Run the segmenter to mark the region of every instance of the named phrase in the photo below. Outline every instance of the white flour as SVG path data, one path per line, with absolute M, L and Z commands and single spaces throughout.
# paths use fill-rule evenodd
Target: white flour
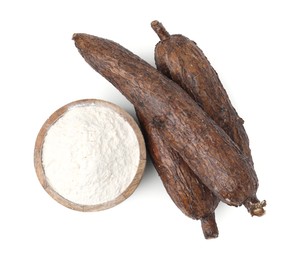
M 140 152 L 137 138 L 131 126 L 116 112 L 109 108 L 93 104 L 95 105 L 76 106 L 68 111 L 54 124 L 50 128 L 44 140 L 42 158 L 43 165 L 46 177 L 51 187 L 63 197 L 75 203 L 86 205 L 94 205 L 113 200 L 123 192 L 129 185 L 132 181 L 138 168 Z

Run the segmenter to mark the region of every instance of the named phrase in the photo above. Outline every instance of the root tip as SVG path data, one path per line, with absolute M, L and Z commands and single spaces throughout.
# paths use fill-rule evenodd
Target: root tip
M 259 217 L 264 215 L 265 214 L 265 210 L 264 207 L 266 206 L 266 202 L 264 199 L 262 202 L 258 201 L 254 202 L 250 201 L 246 204 L 245 205 L 245 206 L 248 210 L 250 212 L 251 216 L 257 216 Z
M 215 214 L 213 213 L 208 216 L 201 219 L 201 224 L 203 232 L 205 239 L 208 239 L 217 238 L 219 234 L 218 228 L 215 219 Z
M 158 25 L 159 23 L 159 21 L 157 20 L 155 20 L 151 22 L 151 26 L 152 28 Z
M 74 33 L 72 36 L 72 40 L 74 40 L 75 41 L 78 37 L 80 34 L 78 33 Z
M 151 26 L 152 28 L 156 33 L 160 39 L 161 40 L 165 40 L 169 38 L 170 36 L 170 35 L 166 30 L 164 26 L 159 21 L 155 20 L 151 22 Z

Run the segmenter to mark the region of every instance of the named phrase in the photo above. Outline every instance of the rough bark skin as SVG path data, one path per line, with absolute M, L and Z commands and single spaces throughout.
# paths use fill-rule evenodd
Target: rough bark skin
M 252 159 L 248 136 L 243 125 L 244 121 L 239 117 L 229 98 L 227 93 L 222 84 L 217 74 L 204 54 L 197 44 L 186 37 L 182 35 L 170 35 L 159 21 L 153 21 L 151 25 L 153 29 L 157 34 L 161 41 L 155 46 L 155 61 L 158 70 L 181 86 L 200 106 L 230 137 L 239 147 L 250 163 L 253 167 L 253 159 Z M 265 212 L 260 210 L 265 202 L 260 203 L 255 197 L 252 203 L 246 203 L 245 206 L 252 215 L 261 215 Z
M 74 34 L 75 44 L 83 58 L 99 73 L 111 82 L 146 118 L 150 122 L 158 129 L 161 136 L 169 146 L 177 152 L 202 182 L 221 200 L 230 205 L 238 206 L 255 198 L 258 185 L 257 176 L 246 157 L 221 127 L 218 126 L 180 86 L 160 73 L 153 67 L 131 52 L 115 42 L 85 34 Z
M 206 239 L 214 238 L 218 237 L 218 230 L 214 212 L 219 203 L 219 199 L 204 185 L 200 181 L 193 172 L 176 151 L 175 151 L 163 141 L 157 128 L 153 124 L 143 117 L 143 113 L 140 113 L 138 109 L 135 110 L 146 140 L 147 148 L 152 159 L 154 165 L 168 193 L 176 205 L 184 214 L 193 219 L 200 219 L 202 224 L 202 229 Z
M 182 35 L 170 35 L 159 21 L 152 21 L 151 26 L 158 35 L 161 40 L 155 47 L 155 60 L 157 69 L 180 85 L 202 108 L 231 138 L 240 148 L 243 152 L 252 162 L 251 153 L 249 146 L 249 140 L 243 125 L 244 121 L 239 117 L 235 109 L 232 105 L 226 91 L 220 81 L 219 77 L 202 51 L 195 42 Z

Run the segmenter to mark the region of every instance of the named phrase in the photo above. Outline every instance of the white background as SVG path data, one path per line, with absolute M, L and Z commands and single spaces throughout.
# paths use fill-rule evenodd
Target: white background
M 291 30 L 292 18 L 290 1 L 277 0 L 273 1 L 217 1 L 163 1 L 153 0 L 142 1 L 72 1 L 31 1 L 10 0 L 0 2 L 0 88 L 1 94 L 0 111 L 1 125 L 0 146 L 1 152 L 0 175 L 0 198 L 1 204 L 0 227 L 0 259 L 209 259 L 291 259 L 292 255 L 289 242 L 292 231 L 291 222 L 291 122 L 291 93 L 292 83 L 291 70 L 292 50 Z M 143 58 L 154 66 L 153 51 L 158 38 L 150 27 L 150 22 L 155 19 L 161 21 L 170 33 L 180 33 L 196 41 L 217 71 L 237 111 L 244 120 L 250 140 L 256 169 L 260 182 L 258 197 L 267 200 L 267 214 L 261 218 L 251 217 L 243 207 L 235 208 L 220 204 L 216 212 L 220 236 L 213 240 L 204 240 L 199 221 L 192 220 L 182 214 L 171 201 L 150 161 L 148 163 L 142 182 L 132 196 L 121 204 L 106 211 L 90 213 L 77 212 L 66 208 L 56 202 L 43 190 L 36 177 L 33 162 L 34 143 L 39 130 L 46 119 L 58 108 L 72 101 L 85 98 L 98 98 L 116 103 L 134 115 L 133 107 L 114 87 L 87 65 L 77 51 L 71 38 L 74 32 L 89 33 L 116 41 Z

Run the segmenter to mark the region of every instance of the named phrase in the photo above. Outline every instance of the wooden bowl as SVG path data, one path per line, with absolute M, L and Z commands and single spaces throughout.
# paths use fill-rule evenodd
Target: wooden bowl
M 146 152 L 144 139 L 139 127 L 133 118 L 125 111 L 116 105 L 102 100 L 92 99 L 83 99 L 85 100 L 80 100 L 67 104 L 56 111 L 48 118 L 39 131 L 35 144 L 34 157 L 34 163 L 37 176 L 42 186 L 51 197 L 61 204 L 71 209 L 81 211 L 97 211 L 107 209 L 117 205 L 129 197 L 135 190 L 140 182 L 141 178 L 142 178 L 146 162 Z M 53 125 L 69 111 L 79 106 L 95 106 L 109 108 L 128 123 L 133 130 L 139 146 L 139 160 L 136 172 L 134 177 L 125 190 L 121 192 L 118 196 L 111 200 L 91 205 L 77 203 L 59 194 L 50 183 L 48 180 L 43 162 L 43 148 L 46 137 Z

